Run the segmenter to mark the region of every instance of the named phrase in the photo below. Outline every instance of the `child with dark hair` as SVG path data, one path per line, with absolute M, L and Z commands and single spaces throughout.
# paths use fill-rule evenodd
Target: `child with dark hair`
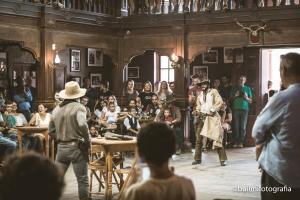
M 141 127 L 140 126 L 139 121 L 137 117 L 137 109 L 132 107 L 133 108 L 128 108 L 128 114 L 126 118 L 124 120 L 124 126 L 125 126 L 127 130 L 127 134 L 130 135 L 134 135 L 134 136 L 138 135 L 138 131 L 139 131 Z
M 21 157 L 17 155 L 11 157 L 6 161 L 2 170 L 2 175 L 0 172 L 0 199 L 5 200 L 29 199 L 32 200 L 59 200 L 63 190 L 64 184 L 64 178 L 61 171 L 52 161 L 45 157 L 32 153 L 27 153 Z
M 172 170 L 170 170 L 169 164 L 169 158 L 175 153 L 175 136 L 172 129 L 163 123 L 151 123 L 140 130 L 137 141 L 138 152 L 141 159 L 147 163 L 150 169 L 150 179 L 134 184 L 125 192 L 124 199 L 129 200 L 135 200 L 139 199 L 148 200 L 158 199 L 163 200 L 195 200 L 195 190 L 192 181 L 186 178 L 174 174 Z

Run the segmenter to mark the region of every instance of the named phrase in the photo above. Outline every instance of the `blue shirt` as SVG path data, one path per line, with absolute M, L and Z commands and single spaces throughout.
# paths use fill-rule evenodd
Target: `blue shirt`
M 286 90 L 278 92 L 267 104 L 258 116 L 252 130 L 252 135 L 256 141 L 256 144 L 264 144 L 263 150 L 258 162 L 265 171 L 276 180 L 282 184 L 298 188 L 300 187 L 300 83 L 290 85 Z M 266 132 L 271 130 L 271 135 L 269 138 Z
M 21 111 L 28 110 L 31 108 L 30 102 L 34 99 L 32 99 L 32 95 L 29 89 L 26 93 L 24 91 L 24 94 L 17 94 L 13 96 L 15 102 L 17 102 L 18 106 Z

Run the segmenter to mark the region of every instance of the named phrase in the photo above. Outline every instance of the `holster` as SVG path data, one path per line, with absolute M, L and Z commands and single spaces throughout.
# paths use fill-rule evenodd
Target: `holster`
M 78 139 L 78 147 L 83 155 L 84 159 L 88 162 L 89 162 L 89 156 L 90 142 L 86 141 L 83 139 Z

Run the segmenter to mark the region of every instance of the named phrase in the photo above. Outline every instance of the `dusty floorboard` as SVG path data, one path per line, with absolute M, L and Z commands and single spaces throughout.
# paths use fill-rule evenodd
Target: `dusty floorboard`
M 187 153 L 177 156 L 171 161 L 171 165 L 175 167 L 175 173 L 185 176 L 192 179 L 196 190 L 197 200 L 229 199 L 236 200 L 256 200 L 260 199 L 260 192 L 239 192 L 235 191 L 237 187 L 253 187 L 260 186 L 260 174 L 257 168 L 257 164 L 255 160 L 254 152 L 254 148 L 244 148 L 242 149 L 227 149 L 227 155 L 229 160 L 227 166 L 221 167 L 218 160 L 218 154 L 214 151 L 205 152 L 203 156 L 203 161 L 201 165 L 193 166 L 191 165 L 192 159 L 192 153 Z M 74 200 L 78 199 L 77 190 L 77 183 L 71 167 L 66 174 L 66 187 L 63 195 L 62 200 Z M 104 196 L 95 196 L 94 199 L 104 199 Z M 98 188 L 96 184 L 94 188 Z M 113 191 L 117 191 L 115 187 Z

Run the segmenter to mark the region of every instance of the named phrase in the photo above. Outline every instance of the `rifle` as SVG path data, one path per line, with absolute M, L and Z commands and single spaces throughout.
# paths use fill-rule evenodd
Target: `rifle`
M 132 140 L 136 137 L 130 136 L 117 134 L 109 132 L 108 132 L 106 133 L 105 134 L 105 138 L 109 140 Z

